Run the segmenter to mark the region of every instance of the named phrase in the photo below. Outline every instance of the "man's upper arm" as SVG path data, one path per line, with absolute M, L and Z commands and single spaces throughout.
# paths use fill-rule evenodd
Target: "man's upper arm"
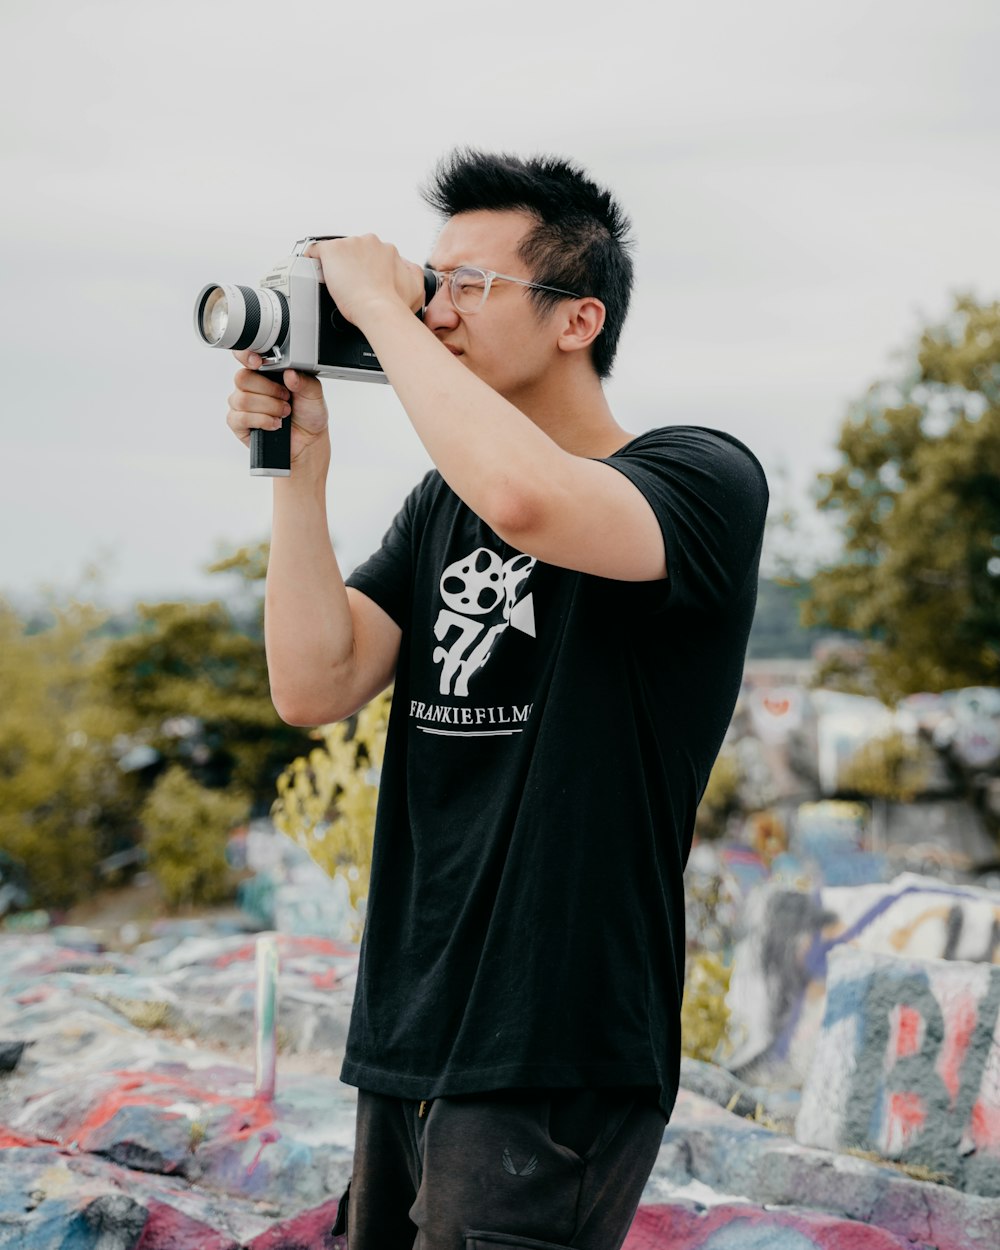
M 522 531 L 501 534 L 508 542 L 545 563 L 616 580 L 629 581 L 655 581 L 668 576 L 664 538 L 660 523 L 650 502 L 634 482 L 606 462 L 568 456 L 558 481 L 552 482 Z
M 568 456 L 535 492 L 521 518 L 523 523 L 500 535 L 520 549 L 548 563 L 618 581 L 651 582 L 669 578 L 671 600 L 716 609 L 738 595 L 755 568 L 759 556 L 768 499 L 766 479 L 758 461 L 742 443 L 723 432 L 690 426 L 671 426 L 637 437 L 625 450 L 601 462 Z
M 346 591 L 350 605 L 354 628 L 355 655 L 349 702 L 352 706 L 334 719 L 341 719 L 352 714 L 391 684 L 395 674 L 402 634 L 400 627 L 383 609 L 364 593 L 349 586 Z

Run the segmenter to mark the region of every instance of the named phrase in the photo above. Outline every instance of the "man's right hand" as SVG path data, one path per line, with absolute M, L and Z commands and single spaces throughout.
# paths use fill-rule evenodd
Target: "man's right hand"
M 261 356 L 249 351 L 232 353 L 243 367 L 235 375 L 235 390 L 230 396 L 227 423 L 244 444 L 249 446 L 251 429 L 276 430 L 280 427 L 282 419 L 291 415 L 291 461 L 293 465 L 301 458 L 312 461 L 318 452 L 325 462 L 328 458 L 328 412 L 319 378 L 288 369 L 283 374 L 258 372 Z

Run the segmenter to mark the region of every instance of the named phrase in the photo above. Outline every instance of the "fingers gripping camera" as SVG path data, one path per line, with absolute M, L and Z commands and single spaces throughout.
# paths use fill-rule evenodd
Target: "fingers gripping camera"
M 196 332 L 207 345 L 232 350 L 253 350 L 262 357 L 261 372 L 279 374 L 289 368 L 313 375 L 358 381 L 383 382 L 387 380 L 368 341 L 359 330 L 342 316 L 324 284 L 320 262 L 301 254 L 310 243 L 343 236 L 309 236 L 296 242 L 292 254 L 275 265 L 256 287 L 231 284 L 207 284 L 196 299 L 194 314 Z M 290 417 L 275 431 L 251 430 L 251 476 L 287 476 L 290 472 Z M 424 268 L 425 305 L 436 293 L 438 280 L 433 271 Z

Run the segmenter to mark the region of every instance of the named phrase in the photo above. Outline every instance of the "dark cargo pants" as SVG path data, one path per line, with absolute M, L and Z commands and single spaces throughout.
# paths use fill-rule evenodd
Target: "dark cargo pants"
M 347 1231 L 349 1250 L 620 1250 L 662 1141 L 666 1118 L 656 1104 L 654 1090 L 525 1090 L 415 1102 L 359 1091 L 353 1180 L 338 1215 L 337 1232 Z

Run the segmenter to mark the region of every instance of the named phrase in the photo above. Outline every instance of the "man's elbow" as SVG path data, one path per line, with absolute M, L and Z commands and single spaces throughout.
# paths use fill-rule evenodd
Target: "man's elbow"
M 316 715 L 316 711 L 310 700 L 271 687 L 271 701 L 278 716 L 285 724 L 295 727 L 312 727 L 324 723 L 321 717 Z
M 344 697 L 346 692 L 341 692 L 339 698 L 330 693 L 312 689 L 294 689 L 284 688 L 272 684 L 271 693 L 272 704 L 281 720 L 290 726 L 302 728 L 310 728 L 342 720 L 351 715 L 356 709 L 348 706 L 349 700 Z
M 272 702 L 281 721 L 290 726 L 302 728 L 311 728 L 323 723 L 323 719 L 312 714 L 310 710 L 299 704 L 281 701 L 272 697 Z
M 522 550 L 533 534 L 538 533 L 544 524 L 545 510 L 543 501 L 527 491 L 515 489 L 505 489 L 497 494 L 486 510 L 488 514 L 483 518 L 493 531 L 510 545 Z

